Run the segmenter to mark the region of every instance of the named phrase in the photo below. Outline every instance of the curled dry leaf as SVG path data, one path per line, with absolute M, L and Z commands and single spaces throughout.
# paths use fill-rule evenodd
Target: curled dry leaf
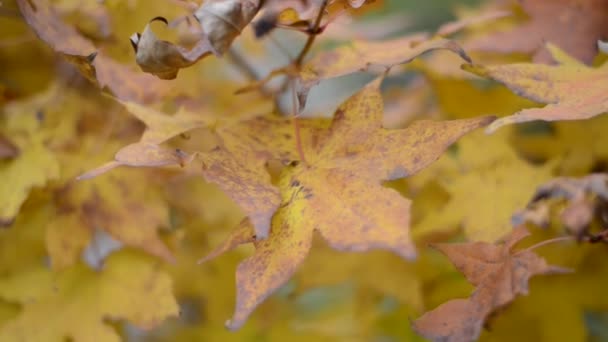
M 608 34 L 608 27 L 604 24 L 608 18 L 608 3 L 603 0 L 581 0 L 577 1 L 565 0 L 519 0 L 520 5 L 529 16 L 528 20 L 512 29 L 483 36 L 467 43 L 466 48 L 472 51 L 483 51 L 507 53 L 517 52 L 534 54 L 534 62 L 551 63 L 552 61 L 549 51 L 543 46 L 547 42 L 553 43 L 582 62 L 590 64 L 597 52 L 596 40 L 605 38 Z
M 282 202 L 272 218 L 270 234 L 265 240 L 256 235 L 259 230 L 242 224 L 228 243 L 229 247 L 247 239 L 233 238 L 255 235 L 256 253 L 237 268 L 237 302 L 234 315 L 227 325 L 231 329 L 239 328 L 257 305 L 289 279 L 308 254 L 314 231 L 318 232 L 336 250 L 364 252 L 373 249 L 389 250 L 409 260 L 416 255 L 409 234 L 410 200 L 401 197 L 396 191 L 382 186 L 381 182 L 405 177 L 414 174 L 436 160 L 452 143 L 465 134 L 492 121 L 491 117 L 439 122 L 431 121 L 419 121 L 404 129 L 388 130 L 382 127 L 383 101 L 379 90 L 381 79 L 377 79 L 338 108 L 329 129 L 318 131 L 311 143 L 302 145 L 307 159 L 286 167 L 278 178 L 278 189 Z M 248 182 L 239 180 L 251 171 L 242 170 L 217 180 L 224 183 L 234 183 L 231 187 L 235 191 L 244 187 L 246 192 Z M 230 249 L 222 245 L 221 251 Z
M 456 267 L 476 289 L 469 298 L 451 300 L 428 312 L 413 322 L 414 329 L 423 336 L 433 341 L 451 342 L 472 341 L 478 338 L 485 320 L 492 312 L 508 304 L 519 295 L 528 294 L 528 281 L 532 276 L 542 274 L 551 274 L 567 272 L 566 269 L 548 265 L 545 260 L 529 250 L 513 251 L 514 246 L 529 234 L 523 227 L 515 228 L 503 244 L 496 245 L 482 242 L 447 244 L 438 244 L 433 246 L 447 256 Z
M 195 46 L 189 50 L 162 40 L 159 40 L 151 29 L 150 24 L 155 21 L 159 21 L 168 24 L 165 18 L 158 17 L 151 20 L 146 26 L 142 34 L 135 34 L 130 38 L 133 46 L 136 52 L 136 61 L 143 71 L 149 73 L 153 74 L 162 79 L 175 79 L 179 69 L 187 67 L 193 64 L 210 53 L 211 53 L 210 47 L 205 40 L 199 40 Z
M 48 1 L 34 0 L 18 0 L 17 3 L 23 16 L 28 24 L 34 31 L 38 37 L 46 43 L 55 51 L 64 55 L 68 61 L 76 65 L 84 75 L 101 88 L 106 88 L 117 97 L 121 99 L 146 103 L 156 101 L 165 94 L 169 92 L 169 88 L 151 76 L 135 72 L 130 68 L 115 61 L 97 50 L 93 43 L 82 35 L 72 27 L 64 23 Z
M 194 18 L 199 22 L 201 31 L 199 39 L 192 48 L 188 49 L 157 38 L 150 27 L 151 22 L 161 21 L 167 24 L 167 20 L 162 17 L 153 18 L 146 26 L 142 34 L 137 33 L 132 35 L 130 39 L 132 44 L 136 51 L 136 61 L 143 71 L 153 74 L 162 79 L 170 80 L 176 78 L 179 69 L 188 67 L 212 53 L 219 56 L 224 54 L 230 47 L 234 40 L 251 21 L 257 13 L 260 7 L 260 0 L 206 0 L 193 14 Z
M 526 209 L 516 213 L 511 220 L 516 224 L 521 224 L 527 221 L 543 226 L 548 224 L 550 220 L 549 199 L 566 200 L 567 204 L 560 215 L 560 219 L 570 233 L 574 235 L 579 239 L 590 237 L 588 233 L 593 220 L 597 219 L 605 225 L 608 221 L 608 216 L 605 216 L 608 211 L 608 174 L 592 174 L 581 178 L 574 178 L 562 177 L 556 178 L 540 186 L 529 203 Z
M 222 55 L 227 51 L 234 40 L 251 21 L 255 16 L 260 8 L 261 0 L 207 0 L 195 11 L 194 15 L 200 23 L 204 34 L 215 54 Z
M 608 110 L 608 92 L 608 64 L 595 68 L 588 67 L 566 54 L 554 45 L 549 44 L 548 47 L 554 58 L 560 65 L 554 66 L 524 63 L 507 65 L 491 66 L 473 65 L 467 64 L 463 65 L 463 69 L 483 77 L 490 78 L 504 84 L 515 93 L 537 102 L 546 103 L 546 107 L 524 109 L 510 116 L 498 119 L 486 129 L 490 133 L 507 124 L 526 122 L 537 120 L 550 121 L 587 119 L 602 114 Z

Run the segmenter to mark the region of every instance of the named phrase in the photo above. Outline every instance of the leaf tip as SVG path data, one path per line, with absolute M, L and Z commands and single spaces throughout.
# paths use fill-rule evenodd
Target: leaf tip
M 467 63 L 469 64 L 462 64 L 461 67 L 462 70 L 466 71 L 481 77 L 487 77 L 489 73 L 489 69 L 486 67 L 482 65 L 471 63 Z
M 238 330 L 243 324 L 243 322 L 236 321 L 236 322 L 232 319 L 227 319 L 224 324 L 225 328 L 233 332 Z
M 474 63 L 473 62 L 471 58 L 466 52 L 460 45 L 453 41 L 449 41 L 446 46 L 446 47 L 455 52 L 465 61 L 470 64 Z

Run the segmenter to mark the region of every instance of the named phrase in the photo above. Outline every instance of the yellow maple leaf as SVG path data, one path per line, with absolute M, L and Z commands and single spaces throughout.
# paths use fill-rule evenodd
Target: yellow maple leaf
M 59 175 L 59 165 L 54 155 L 40 142 L 32 142 L 31 145 L 23 148 L 19 157 L 14 160 L 0 162 L 0 176 L 3 180 L 0 183 L 0 226 L 6 225 L 10 225 L 22 204 L 26 199 L 29 193 L 32 188 L 44 186 L 49 180 L 56 179 Z
M 282 203 L 272 219 L 269 237 L 265 240 L 257 239 L 249 224 L 243 223 L 228 240 L 207 258 L 213 257 L 241 243 L 255 241 L 256 253 L 240 264 L 237 270 L 237 303 L 234 315 L 226 325 L 233 329 L 240 327 L 256 306 L 288 280 L 308 254 L 314 231 L 318 232 L 334 249 L 360 252 L 375 249 L 386 249 L 408 259 L 416 255 L 409 234 L 410 201 L 402 197 L 395 191 L 381 186 L 380 181 L 401 178 L 416 173 L 437 159 L 449 145 L 465 134 L 492 121 L 492 117 L 450 121 L 419 121 L 402 130 L 387 130 L 382 127 L 383 101 L 379 90 L 381 79 L 377 79 L 351 98 L 337 110 L 330 128 L 317 138 L 316 143 L 305 147 L 304 153 L 311 159 L 286 167 L 278 181 L 278 189 Z M 240 182 L 237 174 L 219 179 L 224 182 Z
M 433 234 L 452 231 L 459 226 L 463 227 L 466 237 L 471 241 L 482 241 L 493 242 L 507 234 L 512 228 L 510 219 L 513 213 L 526 205 L 535 188 L 552 177 L 555 163 L 548 163 L 540 167 L 530 165 L 525 161 L 518 157 L 507 141 L 509 131 L 506 131 L 498 135 L 490 137 L 477 133 L 465 137 L 458 142 L 457 156 L 446 155 L 436 164 L 419 175 L 421 179 L 430 177 L 438 182 L 450 196 L 450 200 L 440 209 L 441 215 L 437 215 L 436 212 L 428 212 L 413 230 L 415 238 L 422 238 Z

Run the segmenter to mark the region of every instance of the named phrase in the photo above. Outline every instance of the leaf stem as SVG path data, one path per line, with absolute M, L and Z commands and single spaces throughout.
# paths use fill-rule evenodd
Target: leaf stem
M 301 137 L 300 128 L 298 118 L 299 113 L 297 100 L 296 87 L 296 79 L 293 79 L 291 83 L 292 83 L 291 89 L 292 101 L 292 123 L 294 128 L 294 132 L 297 151 L 301 161 L 305 164 L 308 164 L 305 156 L 302 144 Z
M 319 32 L 318 31 L 320 27 L 323 15 L 328 4 L 328 0 L 324 0 L 321 5 L 317 16 L 313 26 L 311 29 L 310 34 L 307 40 L 305 45 L 294 62 L 296 67 L 300 67 L 305 57 L 309 51 L 313 44 Z
M 515 255 L 519 255 L 519 254 L 531 251 L 545 245 L 551 244 L 564 241 L 570 241 L 575 240 L 575 238 L 571 236 L 561 236 L 563 237 L 558 237 L 542 241 L 527 248 L 519 251 L 514 254 Z

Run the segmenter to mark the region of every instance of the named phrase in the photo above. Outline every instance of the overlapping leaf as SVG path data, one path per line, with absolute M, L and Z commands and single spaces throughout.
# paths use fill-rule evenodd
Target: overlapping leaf
M 491 137 L 480 134 L 472 134 L 458 141 L 457 153 L 446 155 L 419 176 L 435 179 L 445 189 L 450 196 L 448 203 L 441 208 L 441 215 L 429 213 L 415 226 L 414 235 L 420 237 L 453 230 L 461 225 L 466 237 L 472 241 L 493 242 L 507 234 L 511 229 L 510 217 L 514 211 L 522 207 L 533 193 L 532 189 L 551 178 L 554 161 L 542 166 L 533 166 L 522 160 L 508 144 L 508 130 Z M 519 177 L 512 177 L 515 172 Z
M 72 27 L 65 24 L 57 14 L 52 6 L 48 1 L 32 0 L 18 0 L 17 2 L 24 18 L 39 38 L 48 44 L 55 51 L 64 55 L 68 61 L 72 62 L 82 71 L 84 75 L 101 88 L 107 88 L 120 99 L 141 102 L 151 102 L 156 101 L 169 91 L 168 87 L 151 76 L 133 72 L 130 68 L 115 61 L 98 50 L 90 40 L 84 37 Z
M 191 161 L 195 155 L 191 155 L 178 149 L 173 149 L 160 145 L 168 140 L 178 135 L 209 124 L 211 120 L 203 115 L 197 115 L 182 109 L 175 115 L 170 116 L 133 102 L 122 102 L 126 109 L 145 124 L 147 128 L 139 141 L 122 148 L 114 155 L 116 159 L 77 177 L 82 180 L 95 177 L 116 167 L 122 166 L 145 167 L 155 167 L 177 165 L 183 165 Z
M 401 178 L 414 174 L 436 160 L 448 146 L 463 135 L 492 121 L 491 117 L 442 122 L 420 121 L 403 130 L 387 130 L 382 127 L 383 104 L 379 90 L 380 80 L 376 80 L 350 99 L 336 111 L 331 127 L 317 137 L 316 143 L 303 147 L 307 160 L 287 167 L 280 176 L 278 184 L 282 204 L 272 219 L 270 236 L 263 240 L 257 238 L 252 228 L 246 224 L 241 225 L 220 251 L 230 249 L 240 242 L 255 241 L 256 253 L 237 268 L 237 304 L 234 316 L 227 324 L 232 329 L 240 327 L 255 307 L 291 277 L 308 253 L 315 230 L 335 249 L 352 251 L 364 251 L 372 249 L 388 249 L 407 259 L 416 256 L 408 231 L 410 202 L 395 191 L 381 186 L 380 181 Z M 232 179 L 225 177 L 220 181 L 234 182 L 240 175 L 235 174 Z
M 470 61 L 470 59 L 458 44 L 453 41 L 443 38 L 435 38 L 427 40 L 427 34 L 415 34 L 408 37 L 384 41 L 354 41 L 346 45 L 330 51 L 320 53 L 304 65 L 301 72 L 302 85 L 304 89 L 308 89 L 323 80 L 341 76 L 360 71 L 364 71 L 373 65 L 385 70 L 393 66 L 410 62 L 416 57 L 426 52 L 439 49 L 444 49 L 454 52 L 466 61 Z
M 529 17 L 526 21 L 509 30 L 486 35 L 473 40 L 466 45 L 466 49 L 510 53 L 517 52 L 533 54 L 535 62 L 552 63 L 550 55 L 543 45 L 547 42 L 553 43 L 584 63 L 590 64 L 597 52 L 596 40 L 605 38 L 608 33 L 605 22 L 608 17 L 608 4 L 602 0 L 583 0 L 579 1 L 563 0 L 519 0 L 518 2 Z
M 608 109 L 605 92 L 607 85 L 607 72 L 608 64 L 595 68 L 588 67 L 569 56 L 553 45 L 548 45 L 555 59 L 561 65 L 555 66 L 532 64 L 517 64 L 493 66 L 469 65 L 463 65 L 464 69 L 484 77 L 488 77 L 504 84 L 517 94 L 538 102 L 546 103 L 546 107 L 525 109 L 507 117 L 495 121 L 487 130 L 491 132 L 507 124 L 526 122 L 536 120 L 550 121 L 587 119 L 603 113 Z
M 159 229 L 169 225 L 169 210 L 159 188 L 146 182 L 146 177 L 123 170 L 124 172 L 116 171 L 95 179 L 70 184 L 58 192 L 58 222 L 51 222 L 47 236 L 51 261 L 57 269 L 73 264 L 82 252 L 82 248 L 90 242 L 91 232 L 98 228 L 105 231 L 111 236 L 128 246 L 139 248 L 151 254 L 170 262 L 173 258 L 172 253 L 159 236 Z M 66 248 L 70 241 L 76 244 L 73 248 Z

